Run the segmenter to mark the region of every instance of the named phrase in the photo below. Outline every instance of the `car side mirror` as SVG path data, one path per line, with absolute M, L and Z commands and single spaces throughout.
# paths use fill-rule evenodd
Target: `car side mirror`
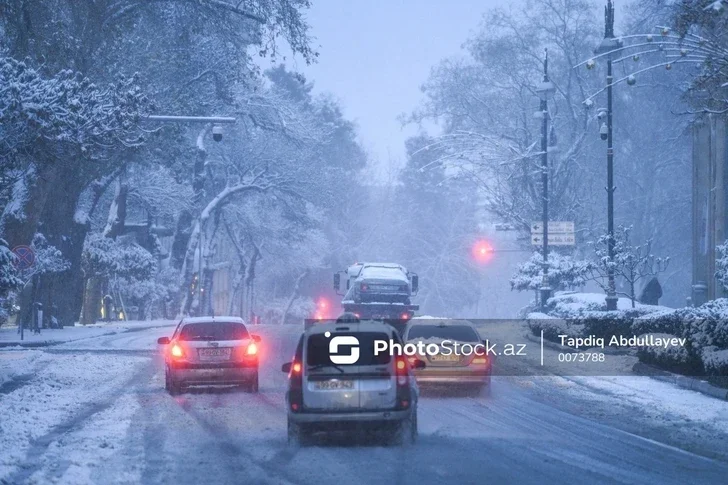
M 338 291 L 340 288 L 340 275 L 339 273 L 335 273 L 333 276 L 333 286 L 336 291 Z
M 285 373 L 290 373 L 292 365 L 291 361 L 286 363 L 284 363 L 281 367 L 281 371 Z
M 418 292 L 419 285 L 418 276 L 417 274 L 413 274 L 411 278 L 411 282 L 412 290 L 413 294 Z
M 253 341 L 258 343 L 262 340 L 260 336 L 256 334 L 251 334 L 251 337 Z
M 157 339 L 157 343 L 161 345 L 167 345 L 171 342 L 170 341 L 169 337 L 161 337 Z
M 423 369 L 426 367 L 426 363 L 423 361 L 419 359 L 416 359 L 412 364 L 413 369 Z

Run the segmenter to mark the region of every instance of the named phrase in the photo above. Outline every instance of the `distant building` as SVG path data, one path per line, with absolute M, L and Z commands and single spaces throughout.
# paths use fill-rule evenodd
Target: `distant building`
M 693 128 L 692 223 L 692 303 L 697 306 L 709 300 L 724 296 L 724 292 L 715 279 L 716 246 L 721 244 L 727 239 L 728 215 L 728 134 L 726 119 L 713 115 L 706 115 L 696 122 Z

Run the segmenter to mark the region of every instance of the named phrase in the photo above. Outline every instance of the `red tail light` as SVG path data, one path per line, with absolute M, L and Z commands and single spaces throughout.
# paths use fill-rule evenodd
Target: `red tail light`
M 246 355 L 249 357 L 256 356 L 258 352 L 258 350 L 257 346 L 255 342 L 251 342 L 248 346 L 246 351 Z
M 300 411 L 303 405 L 303 394 L 302 389 L 303 385 L 302 378 L 302 366 L 300 362 L 295 361 L 292 363 L 288 378 L 289 376 L 290 385 L 288 393 L 288 400 L 291 411 L 296 412 Z
M 171 356 L 175 358 L 180 358 L 184 357 L 184 353 L 182 349 L 178 344 L 175 344 L 171 347 L 170 352 Z
M 395 361 L 396 383 L 396 409 L 401 410 L 409 408 L 410 405 L 411 395 L 409 383 L 409 365 L 405 356 L 397 356 Z
M 368 291 L 368 289 L 369 289 L 367 284 L 362 283 L 360 286 L 360 290 L 363 291 Z
M 471 362 L 471 364 L 480 365 L 485 365 L 489 362 L 488 361 L 487 357 L 475 357 Z
M 402 312 L 401 319 L 404 320 L 408 320 L 410 317 L 409 313 L 405 313 L 407 312 L 403 313 Z

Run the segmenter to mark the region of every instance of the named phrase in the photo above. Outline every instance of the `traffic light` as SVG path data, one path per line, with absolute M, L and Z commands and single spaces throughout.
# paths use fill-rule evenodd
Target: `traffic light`
M 316 309 L 314 317 L 315 319 L 320 320 L 328 318 L 330 306 L 329 300 L 324 297 L 319 297 L 316 303 Z
M 475 242 L 472 248 L 473 257 L 477 262 L 482 263 L 487 263 L 492 259 L 494 252 L 492 245 L 487 241 L 483 240 L 479 240 Z

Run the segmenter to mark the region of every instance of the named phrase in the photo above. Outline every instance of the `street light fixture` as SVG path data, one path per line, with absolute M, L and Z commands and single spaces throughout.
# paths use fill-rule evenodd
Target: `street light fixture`
M 710 65 L 717 58 L 719 64 L 723 65 L 720 59 L 728 58 L 728 50 L 718 45 L 714 41 L 691 32 L 679 35 L 673 34 L 668 27 L 659 27 L 659 34 L 631 34 L 616 38 L 614 34 L 614 6 L 612 0 L 607 0 L 605 11 L 605 23 L 604 38 L 594 52 L 594 57 L 580 63 L 574 67 L 584 66 L 590 71 L 596 67 L 596 59 L 606 58 L 607 64 L 607 85 L 590 96 L 583 102 L 585 108 L 590 109 L 593 105 L 593 99 L 603 91 L 607 92 L 607 109 L 598 114 L 600 138 L 607 141 L 607 160 L 608 258 L 609 262 L 606 304 L 608 310 L 617 310 L 617 301 L 613 266 L 614 256 L 614 218 L 613 141 L 612 108 L 613 100 L 612 87 L 624 81 L 628 86 L 634 86 L 637 82 L 636 75 L 661 67 L 670 72 L 675 64 L 693 63 L 699 65 Z M 629 60 L 639 62 L 642 55 L 653 54 L 661 55 L 664 61 L 640 69 L 617 80 L 613 78 L 612 63 L 624 63 Z M 714 3 L 722 9 L 725 0 L 719 0 Z M 629 55 L 623 55 L 634 49 Z M 602 121 L 606 116 L 606 124 Z

